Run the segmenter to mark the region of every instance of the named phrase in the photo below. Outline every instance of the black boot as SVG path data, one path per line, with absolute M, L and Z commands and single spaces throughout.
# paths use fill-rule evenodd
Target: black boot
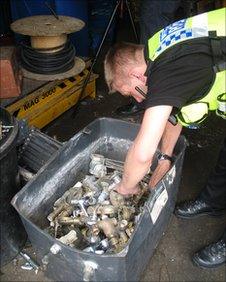
M 215 209 L 205 202 L 205 201 L 198 197 L 197 199 L 189 201 L 186 201 L 182 203 L 177 205 L 174 212 L 177 217 L 186 219 L 203 215 L 220 216 L 224 214 L 225 212 L 225 210 L 219 209 Z
M 140 105 L 130 102 L 132 103 L 130 103 L 126 105 L 124 105 L 116 109 L 115 113 L 117 114 L 115 115 L 123 116 L 127 116 L 134 115 L 140 112 L 144 111 L 143 107 L 140 106 Z
M 211 268 L 219 266 L 225 263 L 226 263 L 226 242 L 222 239 L 220 239 L 220 240 L 205 247 L 199 251 L 195 253 L 193 257 L 193 261 L 196 265 L 207 268 Z

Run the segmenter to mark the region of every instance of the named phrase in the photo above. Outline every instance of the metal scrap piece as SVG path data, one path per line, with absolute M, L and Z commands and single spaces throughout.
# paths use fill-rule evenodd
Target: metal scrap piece
M 60 242 L 70 246 L 71 245 L 78 239 L 77 232 L 75 230 L 71 230 L 69 233 L 64 236 L 63 236 L 56 240 L 59 240 Z

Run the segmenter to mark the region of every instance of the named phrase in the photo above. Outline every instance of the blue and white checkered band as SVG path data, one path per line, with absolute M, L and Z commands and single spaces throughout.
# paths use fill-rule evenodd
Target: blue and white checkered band
M 174 23 L 170 25 L 163 29 L 163 30 L 160 34 L 160 45 L 158 49 L 157 48 L 157 53 L 158 53 L 163 50 L 172 43 L 181 40 L 185 40 L 183 39 L 192 37 L 192 29 L 185 28 L 186 20 L 185 18 L 185 20 L 181 20 Z
M 184 29 L 186 21 L 186 19 L 185 19 L 178 21 L 174 23 L 173 23 L 165 28 L 163 30 L 160 35 L 160 42 L 164 41 L 165 38 L 174 33 Z

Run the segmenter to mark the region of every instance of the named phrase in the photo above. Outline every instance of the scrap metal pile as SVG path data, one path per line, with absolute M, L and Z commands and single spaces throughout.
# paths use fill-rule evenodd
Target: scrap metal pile
M 125 246 L 132 234 L 143 208 L 145 202 L 149 194 L 148 183 L 151 174 L 147 174 L 139 184 L 141 192 L 137 195 L 126 197 L 122 196 L 114 190 L 117 185 L 121 180 L 123 169 L 123 162 L 105 158 L 103 155 L 96 154 L 92 154 L 89 169 L 90 175 L 86 175 L 82 181 L 77 183 L 63 194 L 54 204 L 53 210 L 47 217 L 51 225 L 45 230 L 58 240 L 65 244 L 87 252 L 99 254 L 120 252 Z

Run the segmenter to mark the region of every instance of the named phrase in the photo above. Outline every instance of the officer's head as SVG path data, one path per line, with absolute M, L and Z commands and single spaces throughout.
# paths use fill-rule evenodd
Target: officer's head
M 146 77 L 144 74 L 146 70 L 147 66 L 144 57 L 144 46 L 130 43 L 122 42 L 123 43 L 118 43 L 111 47 L 107 54 L 105 58 L 104 66 L 105 72 L 105 79 L 111 93 L 118 91 L 125 96 L 133 96 L 139 103 L 145 98 L 134 88 L 137 86 L 145 92 L 147 91 L 146 86 Z

